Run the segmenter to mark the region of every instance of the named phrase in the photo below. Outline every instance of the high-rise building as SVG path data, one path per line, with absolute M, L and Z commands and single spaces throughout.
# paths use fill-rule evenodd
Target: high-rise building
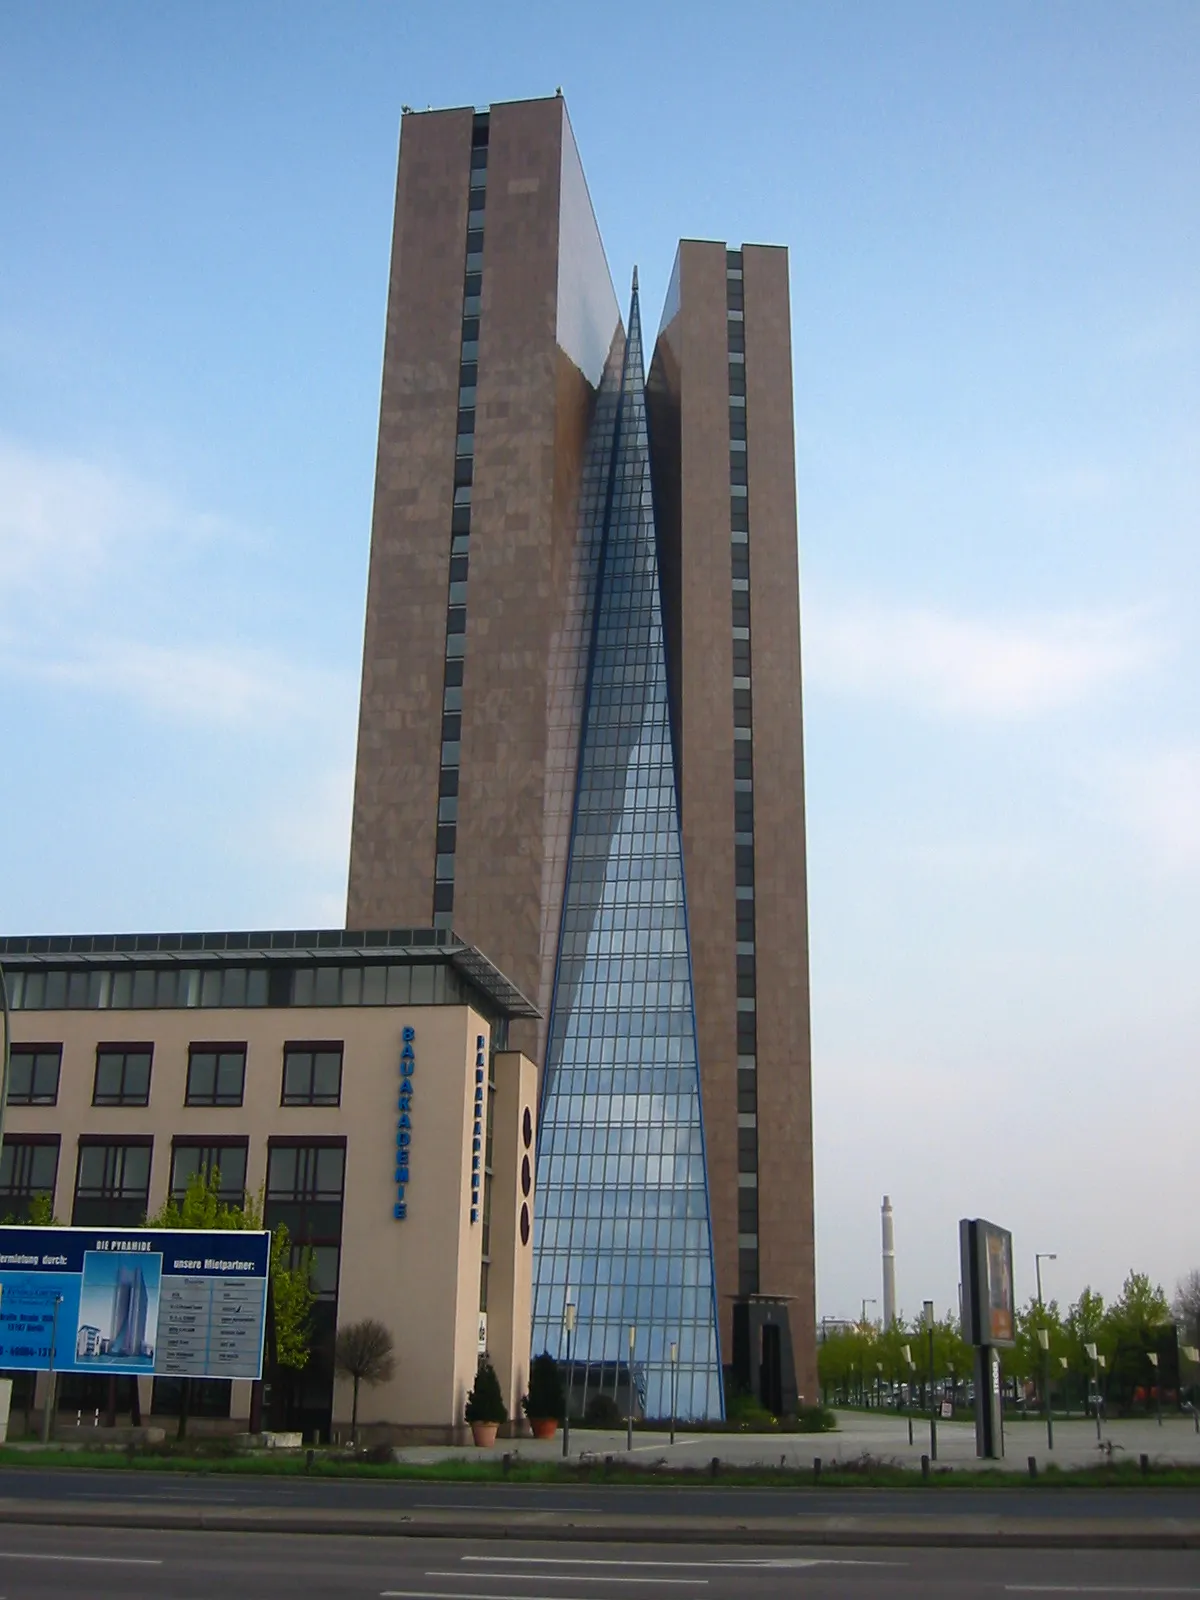
M 670 1384 L 680 1416 L 719 1413 L 721 1362 L 777 1400 L 815 1397 L 808 974 L 798 604 L 787 258 L 780 248 L 683 242 L 646 384 L 636 283 L 627 329 L 623 324 L 562 97 L 404 117 L 387 316 L 348 902 L 349 928 L 431 923 L 476 943 L 542 1011 L 541 1022 L 513 1023 L 513 1043 L 534 1056 L 542 1073 L 535 1220 L 534 1348 L 560 1349 L 567 1304 L 573 1305 L 576 1384 L 615 1391 L 634 1377 L 649 1413 L 665 1414 Z M 735 1305 L 752 1303 L 776 1332 L 773 1379 L 737 1351 Z

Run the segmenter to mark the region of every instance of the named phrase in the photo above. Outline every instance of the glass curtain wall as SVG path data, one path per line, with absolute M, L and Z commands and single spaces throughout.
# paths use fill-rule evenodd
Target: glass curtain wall
M 648 449 L 640 318 L 635 277 L 616 419 L 605 474 L 583 506 L 583 537 L 599 539 L 593 626 L 575 807 L 543 1090 L 539 1137 L 533 1347 L 567 1359 L 564 1325 L 567 1301 L 577 1308 L 570 1353 L 572 1401 L 581 1410 L 596 1391 L 625 1398 L 630 1378 L 648 1417 L 720 1418 L 723 1407 L 690 956 Z M 636 1330 L 631 1374 L 628 1329 Z

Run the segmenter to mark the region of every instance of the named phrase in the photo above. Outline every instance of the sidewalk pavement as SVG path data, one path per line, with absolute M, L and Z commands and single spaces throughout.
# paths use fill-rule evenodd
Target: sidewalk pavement
M 573 1429 L 570 1438 L 570 1459 L 611 1457 L 618 1461 L 696 1468 L 706 1467 L 714 1456 L 730 1466 L 811 1469 L 817 1456 L 825 1468 L 869 1456 L 880 1461 L 920 1469 L 921 1456 L 931 1454 L 929 1420 L 913 1418 L 913 1445 L 908 1444 L 908 1419 L 885 1413 L 838 1412 L 838 1431 L 820 1434 L 677 1433 L 673 1446 L 667 1433 L 634 1433 L 633 1452 L 626 1456 L 626 1432 Z M 937 1421 L 937 1465 L 957 1470 L 1026 1469 L 1028 1457 L 1034 1456 L 1041 1471 L 1051 1463 L 1064 1468 L 1093 1467 L 1111 1461 L 1133 1461 L 1146 1453 L 1153 1465 L 1180 1464 L 1200 1467 L 1200 1439 L 1190 1418 L 1167 1417 L 1160 1428 L 1154 1419 L 1113 1419 L 1101 1424 L 1102 1443 L 1098 1443 L 1094 1420 L 1055 1418 L 1053 1452 L 1048 1447 L 1044 1419 L 1006 1423 L 1004 1461 L 980 1460 L 976 1455 L 973 1423 Z M 509 1453 L 525 1461 L 562 1459 L 562 1431 L 551 1442 L 522 1438 L 501 1439 L 487 1452 L 468 1446 L 415 1446 L 396 1449 L 397 1460 L 422 1466 L 455 1458 L 498 1459 Z

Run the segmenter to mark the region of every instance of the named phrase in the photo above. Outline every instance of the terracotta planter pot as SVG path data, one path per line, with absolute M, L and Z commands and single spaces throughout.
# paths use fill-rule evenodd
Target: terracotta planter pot
M 529 1418 L 530 1425 L 534 1438 L 545 1440 L 551 1439 L 555 1436 L 558 1424 L 555 1418 Z
M 492 1422 L 471 1422 L 471 1426 L 474 1443 L 477 1447 L 489 1448 L 495 1445 L 499 1424 Z

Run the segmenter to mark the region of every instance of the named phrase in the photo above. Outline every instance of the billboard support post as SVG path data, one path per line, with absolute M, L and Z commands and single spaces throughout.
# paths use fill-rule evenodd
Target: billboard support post
M 55 1293 L 53 1305 L 52 1324 L 48 1360 L 46 1397 L 42 1416 L 42 1444 L 50 1444 L 52 1427 L 56 1406 L 56 1384 L 55 1359 L 59 1311 L 62 1300 L 61 1293 Z
M 1013 1285 L 1011 1233 L 983 1219 L 962 1219 L 959 1226 L 962 1285 L 963 1338 L 974 1347 L 976 1446 L 979 1458 L 1002 1459 L 1004 1446 L 999 1374 L 999 1350 L 1015 1345 L 1015 1305 Z

